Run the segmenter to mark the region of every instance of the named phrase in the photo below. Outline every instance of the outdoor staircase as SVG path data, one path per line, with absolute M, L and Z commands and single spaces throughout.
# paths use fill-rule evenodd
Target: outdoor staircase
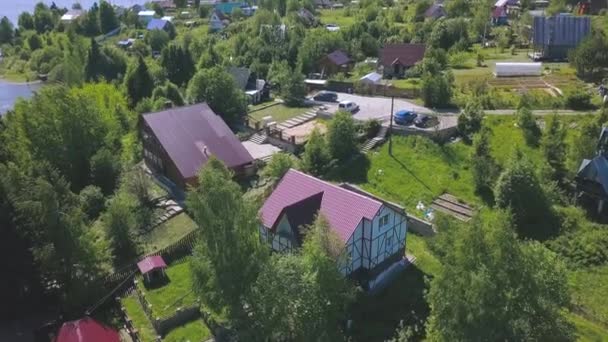
M 291 128 L 312 120 L 317 116 L 317 112 L 318 108 L 314 107 L 305 113 L 297 116 L 291 119 L 284 121 L 277 125 L 277 128 L 282 130 Z
M 267 135 L 263 133 L 254 133 L 248 140 L 251 142 L 258 144 L 264 144 L 267 140 Z
M 385 141 L 387 132 L 388 132 L 388 127 L 384 126 L 382 126 L 379 131 L 375 137 L 366 141 L 361 149 L 361 152 L 366 153 L 368 152 L 378 145 Z

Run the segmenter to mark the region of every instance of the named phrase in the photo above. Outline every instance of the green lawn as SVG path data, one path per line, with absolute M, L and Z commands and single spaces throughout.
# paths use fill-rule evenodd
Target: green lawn
M 608 330 L 608 266 L 587 269 L 582 269 L 571 272 L 569 278 L 572 291 L 573 303 L 579 310 L 581 314 L 586 318 L 590 318 L 599 324 L 603 324 Z
M 429 275 L 433 275 L 440 271 L 441 265 L 439 261 L 432 253 L 428 248 L 427 243 L 427 239 L 419 235 L 410 232 L 407 236 L 406 248 L 406 252 L 416 257 L 416 266 L 424 273 Z
M 134 328 L 138 329 L 139 335 L 142 341 L 146 342 L 150 341 L 154 341 L 156 334 L 150 322 L 146 316 L 138 300 L 134 295 L 130 295 L 132 296 L 125 297 L 121 299 L 121 304 L 126 310 L 128 317 L 132 320 Z
M 365 189 L 402 205 L 410 212 L 414 212 L 416 204 L 420 201 L 428 204 L 437 196 L 445 192 L 453 194 L 468 202 L 477 202 L 474 193 L 472 176 L 468 166 L 469 147 L 461 143 L 439 146 L 426 138 L 418 137 L 408 137 L 394 136 L 393 141 L 393 156 L 388 154 L 388 144 L 384 144 L 378 152 L 358 159 L 338 171 L 332 178 L 359 184 Z
M 339 9 L 323 9 L 319 11 L 322 24 L 332 24 L 345 28 L 354 24 L 356 19 L 355 16 L 357 12 L 355 10 Z M 351 14 L 348 16 L 345 15 L 350 11 Z
M 420 89 L 421 83 L 419 78 L 410 78 L 406 79 L 398 79 L 387 81 L 391 83 L 395 86 L 395 87 L 403 89 Z
M 185 213 L 181 213 L 155 228 L 149 233 L 142 236 L 145 253 L 153 252 L 166 247 L 177 241 L 184 236 L 197 228 L 196 223 Z
M 177 328 L 170 331 L 163 339 L 163 341 L 170 342 L 195 342 L 204 341 L 211 337 L 211 334 L 208 328 L 202 320 L 195 320 Z
M 255 110 L 255 107 L 249 111 L 249 116 L 259 120 L 267 116 L 271 116 L 273 120 L 279 123 L 305 113 L 311 108 L 307 107 L 288 107 L 282 104 L 277 105 L 269 106 L 260 110 Z
M 575 326 L 576 330 L 576 335 L 577 341 L 582 342 L 595 342 L 604 341 L 608 340 L 608 332 L 607 328 L 605 328 L 588 320 L 578 315 L 570 313 L 568 317 Z
M 152 305 L 154 316 L 163 317 L 173 313 L 177 308 L 191 305 L 196 302 L 196 297 L 192 290 L 192 276 L 189 263 L 189 258 L 177 264 L 172 265 L 166 269 L 166 273 L 170 281 L 161 287 L 146 289 L 143 283 L 143 279 L 140 277 L 138 283 L 139 288 L 146 294 L 146 298 Z

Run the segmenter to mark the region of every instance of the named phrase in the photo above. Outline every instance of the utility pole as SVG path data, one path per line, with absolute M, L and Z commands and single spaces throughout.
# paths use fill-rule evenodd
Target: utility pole
M 389 135 L 389 155 L 393 156 L 392 155 L 392 131 L 393 123 L 394 103 L 394 96 L 391 96 L 391 105 L 390 120 L 388 133 Z

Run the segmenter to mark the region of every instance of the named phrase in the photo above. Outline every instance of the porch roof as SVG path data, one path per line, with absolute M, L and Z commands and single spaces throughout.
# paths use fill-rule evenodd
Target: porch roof
M 161 256 L 149 256 L 137 263 L 138 268 L 142 274 L 145 274 L 153 270 L 158 269 L 163 269 L 167 267 L 166 263 L 165 262 Z

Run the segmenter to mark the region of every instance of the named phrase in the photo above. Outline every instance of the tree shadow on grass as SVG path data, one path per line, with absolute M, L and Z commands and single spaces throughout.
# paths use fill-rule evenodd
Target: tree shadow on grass
M 393 337 L 402 320 L 405 326 L 418 326 L 420 336 L 415 336 L 417 340 L 422 339 L 424 334 L 424 325 L 429 315 L 430 309 L 424 297 L 425 293 L 428 289 L 428 284 L 425 280 L 426 274 L 414 265 L 410 265 L 400 276 L 395 279 L 391 285 L 376 295 L 362 294 L 351 310 L 353 322 L 351 333 L 354 341 L 383 341 Z
M 326 179 L 339 182 L 345 182 L 357 184 L 367 183 L 368 181 L 367 174 L 371 164 L 369 159 L 363 153 L 358 153 L 349 160 L 332 168 L 326 175 Z
M 484 203 L 490 207 L 493 207 L 495 204 L 495 199 L 494 194 L 492 189 L 488 187 L 484 187 L 475 191 L 476 194 L 481 198 Z

